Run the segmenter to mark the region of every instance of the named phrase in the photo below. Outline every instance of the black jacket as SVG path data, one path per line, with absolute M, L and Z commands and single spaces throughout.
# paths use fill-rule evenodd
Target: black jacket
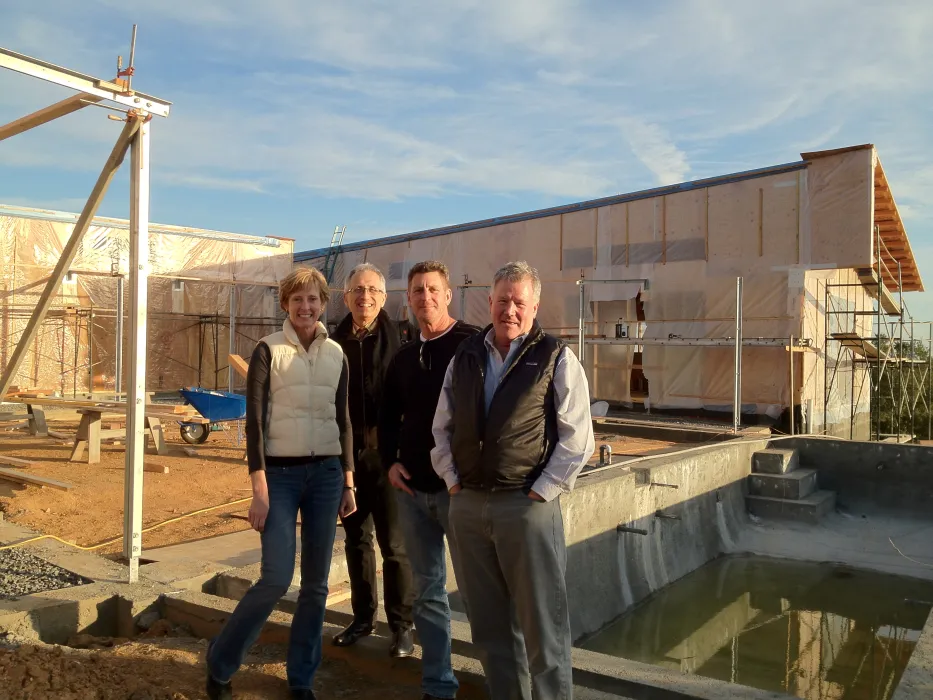
M 560 340 L 544 333 L 536 321 L 512 362 L 505 370 L 494 395 L 487 415 L 485 408 L 485 381 L 487 362 L 486 334 L 491 326 L 462 344 L 455 355 L 452 380 L 454 422 L 451 445 L 454 461 L 464 487 L 488 490 L 501 489 L 530 489 L 550 459 L 557 441 L 557 418 L 553 379 L 557 360 L 564 346 Z
M 434 446 L 432 424 L 447 368 L 457 349 L 464 341 L 479 332 L 479 328 L 458 320 L 443 336 L 423 343 L 419 337 L 403 345 L 390 363 L 386 376 L 379 423 L 378 440 L 383 467 L 388 470 L 394 462 L 401 462 L 412 477 L 408 484 L 415 490 L 432 493 L 445 489 L 445 484 L 434 471 L 429 453 Z
M 357 470 L 381 470 L 377 447 L 378 410 L 381 403 L 385 373 L 392 358 L 401 345 L 401 332 L 399 324 L 391 320 L 385 311 L 381 310 L 377 318 L 377 324 L 373 332 L 361 341 L 354 336 L 352 315 L 348 314 L 341 322 L 331 337 L 343 348 L 349 367 L 349 382 L 348 399 L 350 418 L 353 434 Z

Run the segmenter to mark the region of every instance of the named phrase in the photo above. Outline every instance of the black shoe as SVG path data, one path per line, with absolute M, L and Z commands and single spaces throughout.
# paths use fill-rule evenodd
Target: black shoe
M 404 658 L 412 656 L 414 652 L 414 646 L 412 629 L 409 627 L 402 627 L 392 632 L 392 642 L 390 648 L 390 656 L 397 658 Z
M 210 700 L 232 700 L 233 696 L 231 683 L 221 683 L 217 681 L 208 673 L 206 687 L 207 695 Z
M 313 691 L 309 689 L 293 689 L 291 692 L 291 696 L 293 700 L 316 700 L 316 697 Z
M 361 638 L 371 635 L 374 629 L 373 623 L 369 621 L 355 621 L 347 627 L 333 638 L 333 645 L 340 647 L 345 647 L 353 645 Z

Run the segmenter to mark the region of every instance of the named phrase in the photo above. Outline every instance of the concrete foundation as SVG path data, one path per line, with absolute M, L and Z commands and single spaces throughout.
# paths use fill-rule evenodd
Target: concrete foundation
M 933 580 L 933 449 L 904 445 L 856 444 L 810 437 L 771 441 L 762 437 L 747 437 L 684 449 L 582 474 L 573 493 L 561 499 L 568 547 L 567 581 L 573 638 L 585 638 L 668 584 L 723 554 L 747 553 L 814 561 L 825 561 Z M 28 596 L 16 601 L 0 601 L 0 629 L 58 644 L 77 633 L 131 637 L 139 615 L 154 610 L 204 636 L 212 636 L 260 571 L 257 563 L 226 553 L 224 559 L 239 566 L 208 561 L 182 546 L 141 569 L 143 583 L 126 586 L 124 566 L 53 543 L 32 545 L 38 555 L 92 580 L 93 584 Z M 580 697 L 677 698 L 777 698 L 782 696 L 577 649 L 574 650 L 575 683 Z M 799 522 L 749 520 L 745 501 L 749 488 L 761 498 L 813 496 L 814 477 L 820 488 L 838 492 L 840 508 L 815 525 Z M 380 672 L 418 674 L 417 662 L 392 662 L 386 653 L 388 641 L 376 636 L 347 651 L 325 644 L 326 652 Z M 933 672 L 933 632 L 929 621 L 896 697 L 901 700 L 927 697 Z M 465 698 L 481 691 L 482 675 L 464 617 L 454 614 L 455 666 L 465 685 Z M 786 473 L 792 458 L 781 452 L 771 459 L 779 466 L 773 474 L 750 478 L 755 454 L 773 448 L 798 451 L 802 468 Z M 265 640 L 284 641 L 291 616 L 277 611 L 270 620 Z M 350 620 L 346 601 L 328 610 L 328 636 Z M 23 540 L 31 533 L 8 523 L 0 523 L 0 542 Z M 331 575 L 332 589 L 346 580 L 345 560 L 337 553 Z M 191 544 L 227 552 L 209 540 Z M 457 590 L 450 571 L 450 589 Z

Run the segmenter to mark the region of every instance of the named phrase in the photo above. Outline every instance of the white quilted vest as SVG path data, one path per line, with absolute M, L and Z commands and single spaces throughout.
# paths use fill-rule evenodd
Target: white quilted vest
M 341 346 L 328 337 L 326 328 L 319 321 L 315 338 L 306 352 L 290 322 L 287 318 L 281 331 L 262 338 L 271 350 L 270 388 L 266 430 L 265 453 L 269 456 L 329 456 L 341 454 L 340 434 L 336 419 L 335 395 L 343 366 L 344 356 Z

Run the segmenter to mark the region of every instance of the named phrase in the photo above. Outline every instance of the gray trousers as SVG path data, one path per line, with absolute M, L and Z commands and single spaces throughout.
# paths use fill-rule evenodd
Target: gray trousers
M 449 513 L 451 533 L 459 552 L 458 584 L 466 600 L 474 644 L 478 646 L 491 700 L 569 700 L 572 695 L 571 635 L 565 580 L 566 554 L 562 514 L 558 499 L 545 503 L 533 501 L 519 490 L 490 492 L 466 489 L 451 497 Z

